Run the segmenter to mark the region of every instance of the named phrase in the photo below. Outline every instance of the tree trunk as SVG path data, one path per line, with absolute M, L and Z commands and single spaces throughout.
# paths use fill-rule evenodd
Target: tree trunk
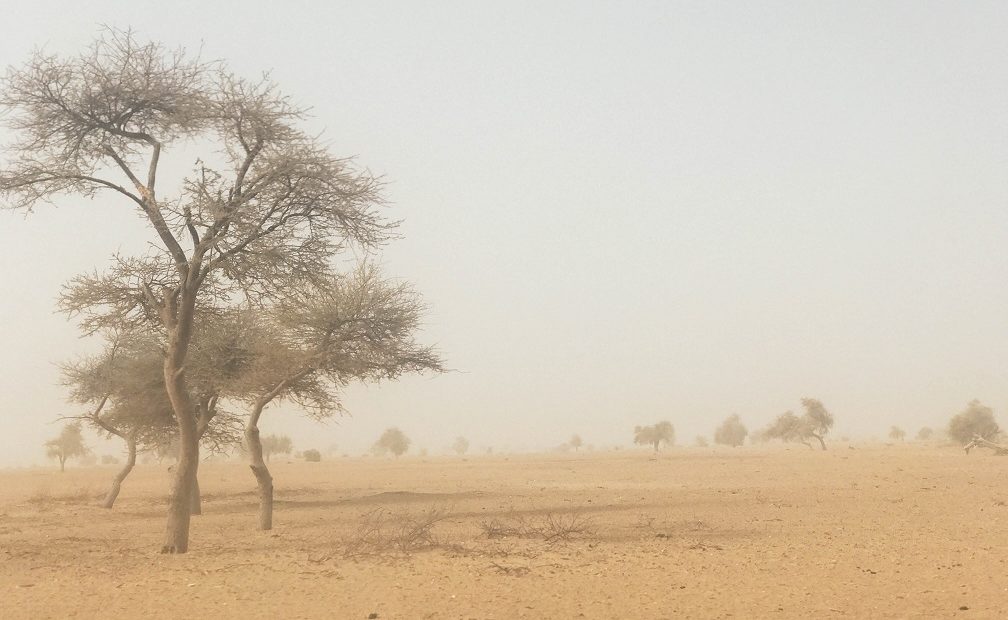
M 126 463 L 113 480 L 112 486 L 105 498 L 102 506 L 107 509 L 111 509 L 115 502 L 121 489 L 122 483 L 131 472 L 135 465 L 137 449 L 135 439 L 126 438 L 128 454 Z
M 60 465 L 61 470 L 60 468 L 61 473 L 65 473 L 65 466 L 66 458 L 60 455 L 59 459 Z
M 164 371 L 167 391 L 179 429 L 179 454 L 168 509 L 165 540 L 161 553 L 186 553 L 188 549 L 191 509 L 191 495 L 195 485 L 199 459 L 199 438 L 196 426 L 195 411 L 185 380 L 184 367 L 185 351 L 180 352 L 182 345 L 178 331 L 169 338 L 169 350 L 165 360 Z
M 190 493 L 190 515 L 202 515 L 201 500 L 201 495 L 197 472 L 193 479 L 193 484 Z
M 250 467 L 258 485 L 260 496 L 259 529 L 265 531 L 272 529 L 273 494 L 273 483 L 271 475 L 263 457 L 263 451 L 257 422 L 266 403 L 257 403 L 246 426 L 245 437 L 250 460 Z
M 820 442 L 821 448 L 823 451 L 827 450 L 823 437 L 819 435 L 813 434 L 812 436 Z

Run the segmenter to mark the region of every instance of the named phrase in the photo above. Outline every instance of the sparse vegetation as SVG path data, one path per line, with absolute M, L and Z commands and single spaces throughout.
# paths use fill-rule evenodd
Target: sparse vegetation
M 917 434 L 915 438 L 919 441 L 925 441 L 929 440 L 933 437 L 934 433 L 933 429 L 929 427 L 925 426 L 920 429 Z
M 460 436 L 455 439 L 452 445 L 452 449 L 456 454 L 460 456 L 465 454 L 468 450 L 470 446 L 469 440 L 464 437 Z
M 675 433 L 673 425 L 668 421 L 662 421 L 650 426 L 637 426 L 634 430 L 634 443 L 638 445 L 645 445 L 652 446 L 655 452 L 659 451 L 662 444 L 669 446 L 673 445 L 675 441 Z
M 310 462 L 321 462 L 321 453 L 316 449 L 308 449 L 303 451 L 302 456 L 305 461 Z
M 727 445 L 733 447 L 743 446 L 749 430 L 742 424 L 738 415 L 734 414 L 724 420 L 720 426 L 716 429 L 714 436 L 715 443 L 722 445 Z
M 262 438 L 262 449 L 263 455 L 268 463 L 273 454 L 291 454 L 293 447 L 292 440 L 287 436 L 278 436 L 274 434 Z
M 891 426 L 890 430 L 888 435 L 891 440 L 903 442 L 907 433 L 903 429 L 897 426 Z
M 577 452 L 583 444 L 582 438 L 577 434 L 573 434 L 567 444 Z
M 699 434 L 695 439 L 695 445 L 698 447 L 708 447 L 709 443 L 706 437 Z
M 400 428 L 392 427 L 383 432 L 383 433 L 373 446 L 373 450 L 376 455 L 392 454 L 397 458 L 408 451 L 411 441 Z
M 989 441 L 996 441 L 1000 433 L 1000 428 L 994 418 L 993 409 L 984 405 L 978 400 L 972 400 L 965 409 L 950 420 L 948 428 L 948 436 L 955 441 L 965 446 L 978 436 Z
M 58 460 L 61 472 L 65 472 L 65 464 L 68 460 L 76 458 L 80 459 L 87 455 L 89 451 L 83 440 L 81 425 L 77 424 L 68 424 L 63 427 L 59 436 L 45 443 L 47 458 Z

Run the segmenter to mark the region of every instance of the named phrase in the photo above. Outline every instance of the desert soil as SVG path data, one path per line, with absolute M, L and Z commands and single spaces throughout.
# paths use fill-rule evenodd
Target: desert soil
M 160 556 L 169 465 L 140 465 L 125 484 L 118 504 L 111 512 L 95 505 L 116 467 L 0 471 L 0 614 L 4 618 L 81 617 L 158 618 L 772 618 L 1005 617 L 1008 613 L 1008 458 L 932 445 L 859 446 L 835 445 L 827 452 L 803 448 L 673 449 L 656 458 L 644 451 L 521 456 L 362 458 L 332 458 L 316 464 L 273 459 L 277 498 L 274 531 L 257 532 L 255 483 L 247 467 L 239 463 L 202 463 L 203 516 L 193 516 L 190 554 Z

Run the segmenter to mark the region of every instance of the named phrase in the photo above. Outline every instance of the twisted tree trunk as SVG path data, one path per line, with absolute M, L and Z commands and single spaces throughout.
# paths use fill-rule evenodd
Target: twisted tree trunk
M 273 479 L 263 458 L 263 452 L 260 434 L 257 424 L 266 403 L 261 398 L 255 405 L 247 423 L 245 431 L 245 437 L 250 460 L 250 467 L 256 479 L 260 496 L 259 529 L 265 531 L 272 529 L 273 496 Z
M 111 487 L 103 502 L 103 507 L 107 509 L 112 508 L 120 492 L 122 483 L 131 472 L 135 465 L 136 459 L 137 449 L 135 437 L 131 436 L 125 438 L 127 444 L 128 454 L 126 462 L 124 466 L 115 477 Z
M 812 433 L 812 437 L 813 437 L 818 440 L 820 444 L 823 451 L 827 450 L 827 448 L 824 442 L 823 436 Z

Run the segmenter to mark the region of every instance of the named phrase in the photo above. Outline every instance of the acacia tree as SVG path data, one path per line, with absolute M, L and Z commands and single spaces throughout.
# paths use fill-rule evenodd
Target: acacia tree
M 583 442 L 582 438 L 577 434 L 573 434 L 568 443 L 569 446 L 575 449 L 576 453 L 581 446 L 582 448 Z
M 715 430 L 714 439 L 715 443 L 735 447 L 743 445 L 748 434 L 748 429 L 741 423 L 738 413 L 733 415 L 724 420 L 720 426 Z
M 396 427 L 387 428 L 373 446 L 375 450 L 378 454 L 391 453 L 397 458 L 406 452 L 409 448 L 411 441 L 405 434 L 405 433 Z
M 460 436 L 455 439 L 452 445 L 452 450 L 457 454 L 461 456 L 465 454 L 468 450 L 470 446 L 469 440 L 464 437 Z
M 991 441 L 996 441 L 1000 432 L 1000 428 L 994 418 L 993 408 L 983 405 L 980 401 L 975 399 L 969 403 L 965 409 L 950 420 L 948 428 L 948 436 L 958 442 L 965 445 L 978 437 Z
M 888 436 L 894 441 L 904 441 L 906 434 L 904 430 L 897 426 L 891 426 Z
M 778 416 L 772 424 L 761 432 L 762 438 L 771 439 L 776 438 L 786 442 L 793 441 L 801 443 L 812 449 L 811 439 L 816 439 L 820 444 L 822 450 L 826 450 L 824 439 L 825 434 L 831 429 L 834 423 L 833 417 L 818 399 L 804 398 L 801 401 L 806 411 L 802 416 L 796 416 L 793 412 L 788 411 Z
M 0 106 L 7 109 L 7 124 L 17 138 L 7 151 L 10 160 L 0 172 L 0 192 L 11 208 L 26 211 L 63 193 L 95 198 L 100 193 L 118 197 L 146 220 L 156 242 L 141 256 L 117 257 L 107 272 L 77 276 L 64 291 L 60 306 L 69 313 L 81 315 L 84 328 L 91 331 L 112 325 L 148 323 L 159 327 L 164 344 L 163 375 L 178 431 L 179 460 L 172 486 L 163 553 L 186 553 L 189 544 L 190 494 L 196 481 L 199 452 L 196 407 L 188 386 L 187 365 L 198 308 L 237 298 L 255 306 L 327 271 L 330 257 L 349 240 L 365 246 L 384 242 L 392 226 L 376 214 L 380 185 L 371 174 L 355 170 L 350 160 L 333 156 L 318 140 L 296 126 L 306 116 L 267 80 L 251 82 L 232 75 L 222 63 L 209 63 L 155 43 L 141 44 L 128 32 L 111 31 L 78 57 L 62 58 L 39 51 L 21 69 L 11 69 L 1 87 Z M 160 192 L 162 153 L 203 144 L 208 149 L 172 194 Z
M 63 427 L 59 436 L 45 443 L 47 458 L 58 459 L 60 466 L 60 471 L 64 473 L 66 461 L 72 458 L 81 458 L 87 455 L 89 451 L 84 442 L 80 424 L 68 424 Z
M 330 274 L 323 280 L 308 285 L 279 301 L 252 323 L 254 359 L 239 388 L 251 406 L 244 433 L 252 470 L 260 490 L 260 529 L 269 530 L 272 526 L 273 479 L 264 459 L 258 424 L 266 407 L 274 401 L 286 399 L 299 405 L 316 419 L 325 419 L 342 411 L 340 391 L 352 381 L 371 382 L 395 379 L 406 373 L 442 370 L 442 363 L 433 348 L 417 344 L 414 336 L 419 327 L 423 306 L 417 293 L 408 284 L 392 284 L 383 280 L 376 269 L 365 264 L 349 274 Z
M 932 428 L 924 426 L 920 429 L 915 437 L 919 441 L 926 441 L 932 438 L 934 432 Z
M 640 445 L 648 445 L 653 446 L 655 452 L 658 452 L 661 444 L 672 445 L 675 440 L 675 433 L 673 425 L 668 421 L 662 421 L 650 426 L 637 426 L 634 430 L 634 443 Z

